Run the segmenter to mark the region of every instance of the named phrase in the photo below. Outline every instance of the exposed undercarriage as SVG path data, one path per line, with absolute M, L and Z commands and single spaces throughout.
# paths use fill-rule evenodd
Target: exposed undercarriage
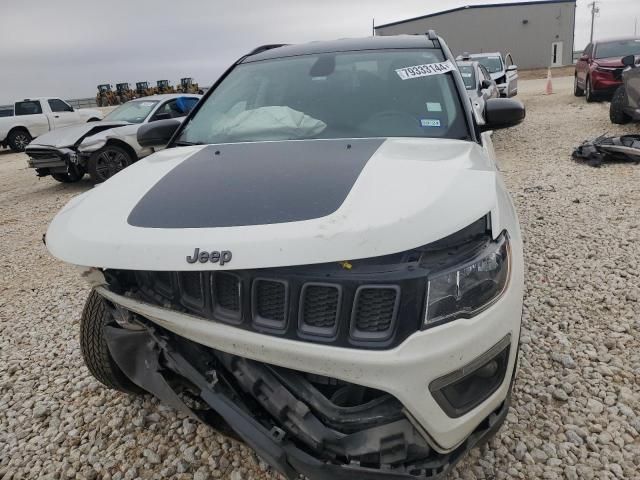
M 289 478 L 295 478 L 299 472 L 311 478 L 366 478 L 441 478 L 463 454 L 499 428 L 508 410 L 508 399 L 475 430 L 461 446 L 444 455 L 434 450 L 403 408 L 399 401 L 387 393 L 334 379 L 269 365 L 208 348 L 175 335 L 137 316 L 129 316 L 127 329 L 115 324 L 106 328 L 105 335 L 113 358 L 124 373 L 136 384 L 160 398 L 163 402 L 224 432 L 239 437 Z

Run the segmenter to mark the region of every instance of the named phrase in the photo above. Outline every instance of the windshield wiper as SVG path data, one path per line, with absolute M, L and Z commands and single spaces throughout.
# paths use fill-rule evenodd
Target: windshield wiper
M 205 143 L 203 142 L 197 142 L 181 141 L 178 141 L 174 142 L 175 147 L 176 146 L 185 146 L 202 145 Z

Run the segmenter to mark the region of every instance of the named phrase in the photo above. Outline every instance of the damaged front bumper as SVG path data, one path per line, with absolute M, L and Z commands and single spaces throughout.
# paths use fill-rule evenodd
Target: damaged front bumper
M 517 354 L 521 301 L 516 288 L 479 315 L 413 334 L 394 349 L 378 351 L 334 347 L 269 336 L 154 305 L 98 287 L 97 291 L 109 301 L 132 314 L 146 329 L 139 331 L 111 328 L 106 334 L 114 360 L 132 381 L 180 411 L 194 415 L 219 429 L 222 419 L 239 437 L 290 479 L 301 473 L 313 479 L 336 478 L 442 478 L 460 457 L 499 428 L 507 412 Z M 190 407 L 184 397 L 184 388 L 217 413 L 212 417 Z M 462 398 L 461 391 L 473 392 L 472 398 Z
M 467 451 L 480 444 L 498 430 L 505 418 L 509 407 L 509 396 L 455 449 L 443 455 L 431 448 L 395 398 L 382 393 L 369 399 L 361 398 L 362 405 L 339 406 L 328 399 L 298 372 L 277 368 L 204 347 L 151 326 L 141 330 L 107 327 L 105 334 L 113 358 L 125 374 L 135 383 L 174 408 L 222 430 L 227 426 L 271 465 L 289 478 L 297 478 L 300 473 L 311 479 L 441 479 Z
M 67 148 L 41 147 L 29 146 L 26 152 L 29 156 L 28 161 L 28 167 L 36 169 L 38 176 L 45 176 L 54 173 L 68 173 L 70 168 L 77 168 L 78 162 L 78 155 L 73 149 Z

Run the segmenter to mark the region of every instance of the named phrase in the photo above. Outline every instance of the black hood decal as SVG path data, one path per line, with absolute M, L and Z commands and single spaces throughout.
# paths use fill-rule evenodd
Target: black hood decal
M 151 188 L 130 213 L 128 221 L 131 226 L 150 228 L 211 228 L 283 223 L 319 218 L 335 212 L 344 201 L 367 162 L 385 139 L 341 139 L 246 143 L 207 146 L 176 167 Z

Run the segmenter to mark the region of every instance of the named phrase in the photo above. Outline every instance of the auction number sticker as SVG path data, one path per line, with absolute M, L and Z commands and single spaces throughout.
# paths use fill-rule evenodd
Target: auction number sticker
M 417 65 L 394 70 L 402 80 L 408 80 L 408 79 L 424 77 L 434 75 L 443 74 L 452 71 L 455 67 L 451 61 L 446 61 L 446 62 Z

